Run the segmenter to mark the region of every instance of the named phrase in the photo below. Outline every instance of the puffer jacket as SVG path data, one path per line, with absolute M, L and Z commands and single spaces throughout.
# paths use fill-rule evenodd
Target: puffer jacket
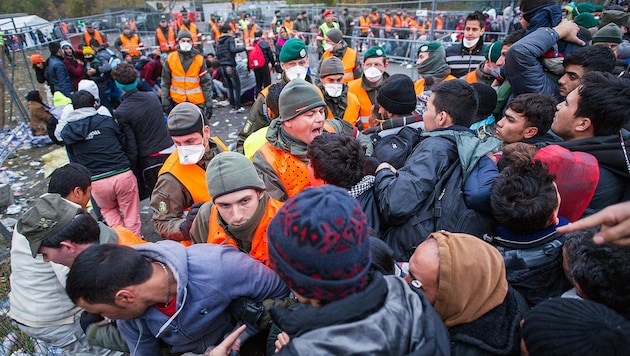
M 219 37 L 217 43 L 216 52 L 217 58 L 221 66 L 236 66 L 235 56 L 238 53 L 245 51 L 245 47 L 241 46 L 236 46 L 235 41 L 233 36 L 229 34 L 224 34 Z
M 291 338 L 290 342 L 282 348 L 278 355 L 359 355 L 403 355 L 407 354 L 422 355 L 448 355 L 450 350 L 446 328 L 425 297 L 417 295 L 406 282 L 399 277 L 389 276 L 384 277 L 378 272 L 374 272 L 370 283 L 366 290 L 318 308 L 302 306 L 291 311 L 277 308 L 272 309 L 272 318 L 279 328 L 286 332 Z
M 67 69 L 61 58 L 53 54 L 46 62 L 46 68 L 44 73 L 44 77 L 48 82 L 51 88 L 51 92 L 59 91 L 63 93 L 66 97 L 71 97 L 73 92 L 72 85 Z
M 121 320 L 117 321 L 120 332 L 130 347 L 130 354 L 138 356 L 152 356 L 160 354 L 160 338 L 168 345 L 172 353 L 192 352 L 199 354 L 222 340 L 225 335 L 233 329 L 235 325 L 226 309 L 233 299 L 240 297 L 248 297 L 258 302 L 268 298 L 283 298 L 289 293 L 287 287 L 272 270 L 255 260 L 230 246 L 224 246 L 208 244 L 198 244 L 187 247 L 172 241 L 161 241 L 156 243 L 137 245 L 133 247 L 149 259 L 164 262 L 172 271 L 177 284 L 176 317 L 170 318 L 154 307 L 149 307 L 141 317 L 130 320 Z

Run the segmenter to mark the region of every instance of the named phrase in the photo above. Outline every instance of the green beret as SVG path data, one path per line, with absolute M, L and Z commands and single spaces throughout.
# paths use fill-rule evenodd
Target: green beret
M 579 25 L 588 29 L 589 28 L 595 27 L 600 24 L 599 23 L 600 21 L 594 17 L 595 16 L 591 13 L 583 13 L 574 18 L 574 23 L 575 23 Z
M 373 46 L 366 51 L 364 55 L 364 59 L 372 58 L 385 57 L 386 57 L 386 53 L 384 48 L 380 46 Z
M 599 5 L 595 4 L 594 7 L 594 12 L 602 12 L 604 9 L 602 5 Z
M 308 53 L 306 44 L 302 40 L 295 38 L 290 38 L 282 47 L 280 53 L 279 60 L 284 63 L 290 61 L 307 57 Z
M 583 3 L 577 4 L 576 8 L 577 8 L 579 14 L 586 13 L 591 13 L 595 12 L 595 7 L 592 3 L 588 2 Z
M 440 42 L 429 42 L 429 43 L 422 44 L 418 50 L 418 53 L 425 52 L 433 52 L 435 51 L 442 46 Z
M 491 62 L 496 62 L 499 58 L 501 55 L 502 45 L 502 41 L 500 40 L 492 43 L 488 46 L 487 46 L 484 54 L 485 58 Z

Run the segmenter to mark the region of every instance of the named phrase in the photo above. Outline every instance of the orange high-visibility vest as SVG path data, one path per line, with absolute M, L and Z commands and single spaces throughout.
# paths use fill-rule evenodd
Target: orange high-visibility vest
M 95 29 L 93 35 L 94 36 L 87 31 L 85 31 L 83 36 L 84 38 L 84 43 L 88 46 L 90 45 L 90 41 L 93 39 L 96 39 L 99 43 L 99 45 L 102 45 L 104 41 L 99 31 Z
M 175 33 L 171 27 L 167 28 L 168 33 L 166 38 L 162 30 L 159 26 L 156 30 L 156 36 L 158 40 L 159 47 L 162 52 L 168 52 L 172 51 L 176 49 L 176 38 Z
M 139 39 L 137 35 L 135 34 L 131 36 L 131 38 L 126 37 L 124 34 L 121 34 L 119 38 L 120 38 L 122 45 L 123 50 L 127 52 L 129 55 L 133 57 L 140 56 L 139 43 Z
M 347 47 L 343 57 L 341 60 L 344 67 L 344 71 L 343 82 L 347 83 L 354 79 L 354 70 L 357 65 L 356 61 L 357 57 L 357 53 L 354 49 Z M 322 56 L 322 61 L 333 56 L 332 51 L 326 51 Z
M 158 176 L 167 173 L 171 174 L 189 191 L 195 203 L 211 201 L 211 197 L 208 192 L 207 183 L 205 178 L 206 174 L 205 170 L 196 164 L 188 165 L 182 165 L 179 161 L 178 150 L 176 149 L 166 160 L 158 173 Z
M 361 33 L 367 33 L 369 29 L 370 22 L 369 21 L 366 17 L 362 16 L 360 16 L 359 19 L 359 25 Z
M 287 193 L 289 198 L 293 197 L 303 190 L 311 185 L 308 176 L 308 170 L 306 164 L 290 153 L 276 148 L 267 141 L 259 150 L 266 162 L 270 164 L 277 174 Z
M 472 84 L 477 82 L 478 80 L 476 73 L 478 71 L 474 70 L 466 74 L 466 75 L 464 79 L 467 83 Z
M 355 94 L 358 99 L 360 103 L 359 120 L 360 118 L 361 124 L 360 129 L 363 130 L 369 128 L 369 118 L 371 109 L 373 104 L 370 99 L 365 89 L 364 90 L 361 86 L 362 77 L 349 82 L 348 85 L 349 89 L 347 90 L 351 93 Z
M 251 28 L 246 27 L 243 32 L 243 36 L 245 44 L 246 45 L 253 45 L 253 42 L 255 37 L 255 33 L 258 29 L 258 25 L 254 23 Z
M 419 95 L 425 92 L 425 78 L 421 78 L 421 79 L 415 81 L 414 84 L 414 90 L 416 95 Z M 456 79 L 458 78 L 452 75 L 448 75 L 443 81 L 447 81 Z
M 391 32 L 393 24 L 393 19 L 392 17 L 388 15 L 384 15 L 385 23 L 385 32 Z
M 199 77 L 204 60 L 202 56 L 197 53 L 190 66 L 185 73 L 177 51 L 173 51 L 168 55 L 167 60 L 171 73 L 171 78 L 170 95 L 173 101 L 177 103 L 188 102 L 198 105 L 205 103 L 204 95 L 200 83 L 200 79 Z
M 269 224 L 283 204 L 283 203 L 269 196 L 264 214 L 258 224 L 251 243 L 252 245 L 249 255 L 262 263 L 269 266 L 267 233 L 267 229 Z M 229 236 L 218 223 L 218 210 L 215 204 L 213 205 L 210 213 L 208 233 L 207 243 L 214 244 L 224 244 L 231 245 L 238 249 L 238 246 L 234 239 Z
M 380 17 L 377 13 L 376 15 L 371 13 L 368 16 L 370 22 L 369 22 L 371 26 L 376 28 L 380 27 Z
M 113 229 L 118 236 L 118 245 L 127 246 L 132 246 L 147 243 L 149 242 L 145 240 L 138 236 L 130 230 L 121 225 L 113 227 Z
M 196 26 L 195 23 L 190 22 L 189 26 L 186 26 L 182 21 L 182 23 L 179 28 L 180 32 L 183 28 L 183 30 L 186 30 L 190 32 L 192 36 L 193 43 L 196 47 L 196 45 L 198 41 L 198 31 Z

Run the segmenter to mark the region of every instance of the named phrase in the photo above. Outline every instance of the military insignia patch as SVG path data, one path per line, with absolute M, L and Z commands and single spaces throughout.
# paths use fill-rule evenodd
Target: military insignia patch
M 378 50 L 377 48 L 376 53 L 378 56 L 383 56 L 383 51 L 379 49 Z
M 167 203 L 164 201 L 160 201 L 158 205 L 158 211 L 162 214 L 166 214 L 169 212 Z
M 301 49 L 299 53 L 300 58 L 302 58 L 306 57 L 306 51 L 305 49 Z
M 248 119 L 245 124 L 243 130 L 244 133 L 249 133 L 251 129 L 252 125 L 252 124 Z

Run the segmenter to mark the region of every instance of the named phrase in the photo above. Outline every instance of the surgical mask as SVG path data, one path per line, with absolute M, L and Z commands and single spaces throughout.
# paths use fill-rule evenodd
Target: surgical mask
M 325 83 L 327 84 L 323 84 L 324 88 L 328 95 L 335 98 L 340 96 L 342 92 L 343 88 L 343 84 L 331 83 Z
M 326 51 L 332 51 L 332 50 L 334 46 L 328 43 L 325 43 L 323 48 L 325 52 Z
M 182 43 L 180 43 L 179 46 L 180 50 L 184 52 L 189 52 L 192 48 L 192 43 L 186 42 Z
M 499 76 L 501 68 L 502 67 L 498 67 L 496 68 L 492 68 L 491 70 L 491 74 L 495 77 Z
M 193 145 L 179 146 L 177 147 L 179 158 L 180 164 L 185 165 L 191 165 L 195 164 L 199 162 L 203 156 L 205 152 L 205 146 L 202 144 Z
M 297 78 L 304 79 L 306 78 L 307 72 L 307 68 L 301 67 L 303 66 L 296 65 L 286 70 L 286 75 L 289 80 L 289 81 Z
M 246 20 L 245 23 L 246 25 L 250 25 L 250 21 L 248 20 Z
M 376 82 L 380 80 L 382 78 L 383 74 L 380 70 L 375 67 L 371 67 L 366 70 L 365 71 L 364 73 L 367 79 L 371 82 Z
M 463 41 L 463 43 L 464 47 L 468 48 L 472 48 L 473 47 L 479 42 L 480 38 L 480 37 L 473 40 L 468 40 L 464 38 Z

